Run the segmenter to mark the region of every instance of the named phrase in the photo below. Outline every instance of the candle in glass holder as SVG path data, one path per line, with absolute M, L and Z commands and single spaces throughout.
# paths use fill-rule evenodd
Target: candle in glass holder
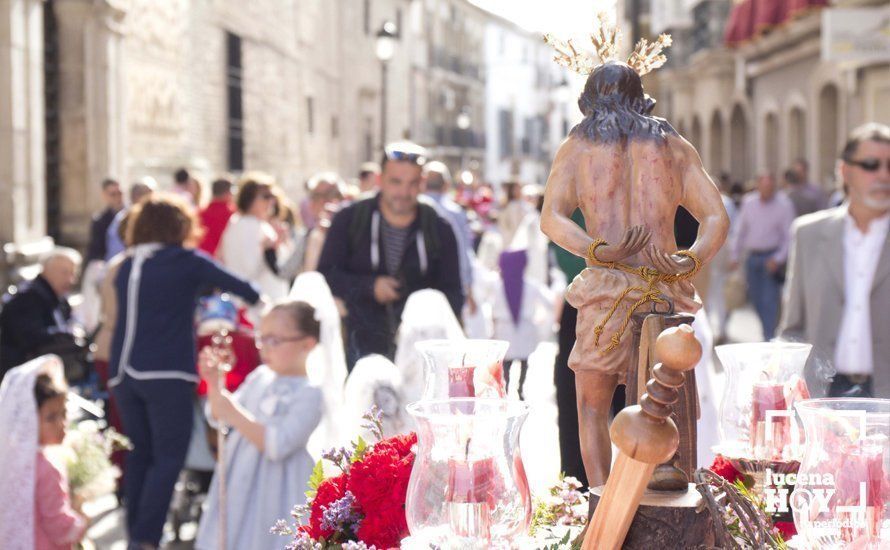
M 448 459 L 449 477 L 446 495 L 446 500 L 450 502 L 476 503 L 489 502 L 493 496 L 494 478 L 496 471 L 493 457 L 475 460 Z
M 752 390 L 751 427 L 752 436 L 751 441 L 752 450 L 757 458 L 775 459 L 780 458 L 788 437 L 789 417 L 773 416 L 770 420 L 771 437 L 767 438 L 767 413 L 771 411 L 787 411 L 787 405 L 784 384 L 771 382 L 756 382 Z
M 497 474 L 493 457 L 476 460 L 449 459 L 448 464 L 449 476 L 445 499 L 448 504 L 449 521 L 451 530 L 459 537 L 467 537 L 477 540 L 481 539 L 486 540 L 490 539 L 490 516 L 495 499 L 494 488 Z
M 471 366 L 462 366 L 460 367 L 452 367 L 448 369 L 449 394 L 449 398 L 476 397 L 476 393 L 474 379 L 475 367 Z
M 865 511 L 864 517 L 859 511 L 847 510 L 837 513 L 843 526 L 841 530 L 841 540 L 850 543 L 863 540 L 875 540 L 879 537 L 885 504 L 883 496 L 884 478 L 883 451 L 880 447 L 863 445 L 858 445 L 841 453 L 840 465 L 835 476 L 836 484 L 836 493 L 832 503 L 837 506 L 855 507 Z

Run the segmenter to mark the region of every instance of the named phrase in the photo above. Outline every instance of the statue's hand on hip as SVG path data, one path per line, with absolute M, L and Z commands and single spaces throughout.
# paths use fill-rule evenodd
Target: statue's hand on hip
M 634 226 L 626 230 L 620 242 L 616 245 L 608 244 L 597 247 L 594 254 L 598 261 L 607 263 L 620 261 L 636 254 L 645 247 L 651 237 L 651 233 L 649 229 L 643 226 Z
M 652 267 L 665 274 L 679 274 L 688 272 L 695 267 L 695 263 L 690 257 L 669 254 L 659 249 L 653 244 L 651 244 L 643 250 L 643 255 Z

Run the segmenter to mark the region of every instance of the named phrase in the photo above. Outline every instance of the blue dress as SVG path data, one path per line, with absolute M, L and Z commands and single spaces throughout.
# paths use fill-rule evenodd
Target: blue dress
M 315 464 L 306 449 L 307 441 L 319 423 L 323 412 L 322 392 L 304 377 L 278 375 L 263 364 L 250 374 L 235 393 L 236 400 L 265 426 L 265 450 L 261 452 L 238 432 L 232 429 L 225 442 L 227 481 L 227 548 L 259 550 L 283 548 L 289 541 L 286 537 L 270 534 L 270 529 L 278 519 L 290 520 L 290 513 L 295 505 L 305 504 L 308 479 Z M 214 478 L 200 523 L 195 548 L 199 550 L 217 550 L 219 511 L 218 480 Z

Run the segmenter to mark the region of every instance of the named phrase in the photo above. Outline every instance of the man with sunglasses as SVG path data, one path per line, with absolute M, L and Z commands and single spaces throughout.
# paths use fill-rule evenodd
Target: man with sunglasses
M 358 359 L 369 354 L 381 354 L 393 359 L 395 351 L 395 336 L 406 300 L 411 293 L 428 287 L 444 293 L 456 315 L 460 315 L 464 299 L 460 277 L 458 250 L 455 235 L 448 221 L 440 216 L 432 206 L 418 200 L 427 156 L 426 149 L 409 142 L 388 144 L 382 158 L 379 191 L 373 196 L 356 202 L 340 211 L 332 220 L 318 265 L 318 271 L 324 275 L 333 294 L 342 300 L 346 305 L 347 360 L 350 371 Z
M 890 397 L 890 302 L 890 162 L 890 126 L 870 122 L 853 130 L 842 152 L 838 165 L 839 177 L 848 190 L 848 200 L 839 207 L 799 218 L 794 224 L 789 269 L 789 278 L 784 298 L 781 335 L 810 342 L 832 361 L 837 372 L 829 389 L 829 395 L 835 397 Z

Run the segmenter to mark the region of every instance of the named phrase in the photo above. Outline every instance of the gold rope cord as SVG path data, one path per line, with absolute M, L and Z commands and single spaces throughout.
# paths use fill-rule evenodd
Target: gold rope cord
M 677 251 L 676 255 L 691 258 L 695 266 L 687 272 L 676 274 L 665 274 L 653 268 L 645 266 L 635 267 L 618 262 L 602 262 L 596 258 L 595 251 L 600 246 L 608 244 L 604 239 L 597 238 L 588 246 L 587 255 L 588 260 L 597 267 L 603 267 L 609 269 L 616 269 L 639 277 L 645 282 L 646 286 L 632 286 L 624 290 L 619 297 L 615 300 L 601 323 L 594 328 L 595 338 L 595 346 L 599 346 L 599 340 L 604 328 L 623 300 L 632 292 L 637 291 L 641 293 L 641 297 L 629 308 L 620 329 L 611 337 L 609 347 L 604 351 L 609 352 L 616 348 L 632 317 L 634 311 L 639 307 L 649 302 L 660 304 L 668 303 L 661 296 L 660 291 L 655 287 L 659 283 L 671 284 L 694 277 L 701 268 L 701 262 L 695 254 L 689 250 Z

